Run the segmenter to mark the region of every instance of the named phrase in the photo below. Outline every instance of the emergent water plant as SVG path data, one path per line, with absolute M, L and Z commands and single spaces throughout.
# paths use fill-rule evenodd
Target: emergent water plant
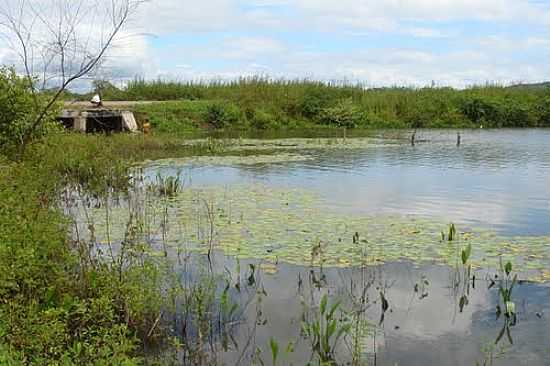
M 303 333 L 310 343 L 312 350 L 312 359 L 316 358 L 319 363 L 323 365 L 336 365 L 336 361 L 335 354 L 341 338 L 350 332 L 352 324 L 344 318 L 343 320 L 337 318 L 336 313 L 340 308 L 341 302 L 337 301 L 330 306 L 328 302 L 328 297 L 325 293 L 322 298 L 318 310 L 314 315 L 312 319 L 307 319 L 302 322 L 302 329 Z

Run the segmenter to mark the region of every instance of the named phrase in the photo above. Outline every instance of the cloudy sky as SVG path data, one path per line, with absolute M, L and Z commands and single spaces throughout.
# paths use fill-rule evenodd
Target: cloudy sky
M 139 76 L 147 78 L 196 79 L 230 78 L 260 74 L 274 77 L 361 81 L 371 86 L 388 85 L 424 85 L 432 83 L 461 87 L 476 83 L 495 82 L 500 83 L 540 81 L 550 79 L 550 0 L 214 0 L 150 0 L 136 15 L 110 59 L 115 75 L 122 78 Z

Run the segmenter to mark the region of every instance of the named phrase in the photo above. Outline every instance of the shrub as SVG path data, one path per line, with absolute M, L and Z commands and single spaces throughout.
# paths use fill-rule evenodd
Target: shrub
M 546 97 L 541 99 L 537 104 L 535 108 L 536 110 L 536 116 L 537 126 L 544 127 L 550 127 L 550 97 Z
M 494 121 L 497 114 L 496 108 L 489 102 L 476 97 L 477 98 L 467 99 L 463 101 L 460 107 L 462 113 L 471 121 L 478 124 L 481 120 L 489 120 Z
M 14 70 L 3 67 L 0 70 L 0 149 L 5 150 L 10 150 L 22 144 L 24 135 L 37 118 L 46 105 L 46 95 L 38 95 L 33 94 L 31 86 L 28 80 L 18 76 Z M 59 128 L 59 124 L 55 122 L 59 109 L 53 108 L 46 116 L 43 123 L 34 130 L 31 138 L 35 139 L 43 136 L 52 129 Z
M 332 125 L 340 127 L 353 128 L 360 124 L 363 117 L 363 114 L 359 108 L 353 104 L 353 102 L 350 98 L 341 100 L 333 107 L 323 109 L 321 116 L 321 121 L 323 124 Z
M 328 106 L 330 102 L 330 98 L 328 94 L 324 92 L 323 88 L 313 86 L 308 88 L 304 94 L 301 102 L 299 105 L 299 110 L 302 116 L 309 119 L 317 119 L 321 114 L 324 109 Z
M 62 188 L 71 183 L 79 184 L 84 193 L 98 195 L 111 188 L 122 187 L 128 181 L 126 165 L 119 167 L 113 150 L 116 144 L 98 136 L 64 134 L 48 136 L 41 144 L 33 144 L 23 158 L 16 163 L 0 158 L 0 364 L 51 365 L 91 364 L 98 365 L 129 365 L 140 364 L 135 356 L 139 346 L 138 337 L 147 334 L 160 310 L 161 288 L 156 264 L 148 262 L 138 266 L 126 255 L 124 269 L 92 260 L 87 243 L 71 240 L 69 221 L 64 217 L 58 201 Z
M 505 100 L 501 108 L 501 120 L 502 118 L 501 127 L 527 127 L 531 125 L 529 112 L 525 105 L 517 101 L 511 100 Z
M 274 129 L 280 127 L 275 117 L 271 114 L 262 109 L 260 109 L 255 111 L 251 120 L 250 123 L 253 128 L 262 130 L 269 129 Z
M 211 125 L 216 128 L 224 128 L 237 123 L 242 118 L 242 114 L 240 108 L 236 105 L 232 103 L 215 102 L 215 103 L 208 105 L 205 115 L 205 121 Z

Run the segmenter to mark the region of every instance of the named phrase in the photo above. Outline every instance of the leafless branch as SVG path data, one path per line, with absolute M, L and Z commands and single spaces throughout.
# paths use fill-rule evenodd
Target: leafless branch
M 35 98 L 37 117 L 27 128 L 23 135 L 22 151 L 44 121 L 45 117 L 68 87 L 75 81 L 86 76 L 98 67 L 122 30 L 143 0 L 6 0 L 6 5 L 0 5 L 0 32 L 14 47 L 20 59 L 24 74 L 28 80 Z M 44 89 L 51 88 L 52 83 L 56 84 L 54 93 L 44 106 L 40 106 L 37 99 L 37 94 Z

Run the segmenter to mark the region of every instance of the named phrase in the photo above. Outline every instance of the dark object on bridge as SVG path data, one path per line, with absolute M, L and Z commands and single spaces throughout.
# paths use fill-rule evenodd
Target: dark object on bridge
M 104 109 L 88 109 L 86 110 L 64 110 L 58 119 L 66 128 L 75 130 L 75 131 L 95 133 L 100 132 L 110 132 L 137 131 L 138 127 L 132 111 L 128 111 Z

